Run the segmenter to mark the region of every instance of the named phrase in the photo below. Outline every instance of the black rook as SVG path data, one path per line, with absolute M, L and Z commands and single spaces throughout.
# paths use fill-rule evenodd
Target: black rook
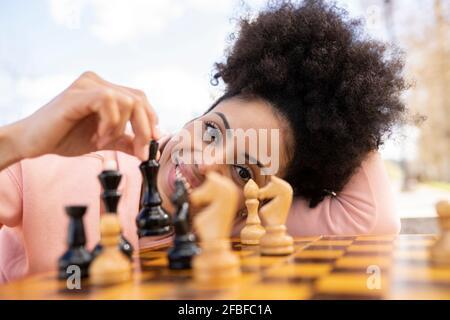
M 69 206 L 64 209 L 70 218 L 68 230 L 68 249 L 61 257 L 58 262 L 59 271 L 58 275 L 60 279 L 65 279 L 69 276 L 74 273 L 75 270 L 70 270 L 70 266 L 79 267 L 80 275 L 83 279 L 88 276 L 88 271 L 92 258 L 91 254 L 85 249 L 86 239 L 85 232 L 82 218 L 87 210 L 87 206 Z

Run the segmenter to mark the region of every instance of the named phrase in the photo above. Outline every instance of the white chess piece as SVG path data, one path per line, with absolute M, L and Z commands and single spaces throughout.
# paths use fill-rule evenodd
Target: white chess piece
M 246 223 L 240 234 L 241 243 L 245 245 L 259 245 L 261 237 L 265 234 L 265 230 L 261 223 L 258 212 L 259 208 L 259 204 L 258 195 L 259 190 L 258 186 L 254 181 L 250 179 L 247 183 L 244 188 L 245 204 L 247 208 L 248 213 Z
M 259 189 L 259 200 L 270 199 L 270 201 L 261 208 L 260 213 L 266 232 L 262 237 L 260 241 L 261 249 L 261 254 L 266 255 L 289 255 L 294 251 L 293 238 L 287 234 L 286 222 L 293 198 L 293 189 L 287 182 L 273 175 L 270 182 L 263 188 Z
M 446 201 L 442 201 L 436 204 L 436 210 L 439 218 L 439 222 L 441 227 L 441 235 L 435 244 L 431 249 L 431 257 L 432 261 L 438 265 L 446 265 L 450 266 L 450 202 Z
M 193 206 L 201 207 L 207 206 L 194 217 L 194 227 L 200 240 L 201 253 L 193 258 L 193 268 L 195 280 L 208 283 L 225 283 L 236 278 L 240 275 L 240 261 L 237 255 L 231 250 L 230 237 L 233 221 L 236 214 L 238 202 L 238 192 L 237 188 L 231 180 L 214 172 L 207 173 L 206 181 L 192 192 L 190 196 L 190 201 Z

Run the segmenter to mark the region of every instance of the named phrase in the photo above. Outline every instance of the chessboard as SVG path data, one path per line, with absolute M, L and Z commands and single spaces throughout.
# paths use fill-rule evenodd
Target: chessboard
M 216 299 L 235 300 L 272 299 L 293 300 L 316 299 L 450 299 L 450 266 L 445 267 L 433 265 L 429 258 L 429 249 L 437 239 L 435 235 L 400 235 L 398 236 L 326 236 L 294 239 L 295 247 L 294 253 L 288 256 L 278 257 L 260 255 L 258 246 L 244 246 L 236 239 L 232 239 L 232 249 L 240 256 L 242 275 L 234 282 L 220 285 L 199 283 L 192 278 L 192 270 L 175 271 L 168 268 L 167 247 L 141 251 L 138 257 L 134 257 L 134 271 L 132 281 L 109 286 L 90 286 L 87 279 L 81 283 L 81 289 L 68 290 L 66 280 L 58 280 L 56 273 L 36 275 L 0 287 L 0 299 L 164 299 L 209 300 Z

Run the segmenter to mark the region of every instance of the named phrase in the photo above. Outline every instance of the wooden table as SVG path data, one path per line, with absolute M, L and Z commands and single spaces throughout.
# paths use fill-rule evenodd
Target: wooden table
M 196 283 L 192 278 L 192 271 L 172 271 L 167 268 L 166 248 L 140 252 L 140 258 L 136 256 L 133 281 L 112 286 L 98 287 L 90 285 L 88 280 L 84 281 L 80 290 L 68 290 L 65 281 L 59 281 L 53 273 L 32 276 L 0 287 L 0 299 L 204 299 L 333 299 L 337 298 L 400 299 L 450 299 L 450 266 L 434 266 L 429 259 L 429 249 L 436 239 L 435 235 L 402 235 L 398 236 L 367 236 L 295 238 L 295 253 L 286 257 L 270 257 L 260 256 L 258 247 L 243 246 L 236 240 L 232 241 L 233 250 L 241 257 L 242 275 L 236 282 L 224 285 Z

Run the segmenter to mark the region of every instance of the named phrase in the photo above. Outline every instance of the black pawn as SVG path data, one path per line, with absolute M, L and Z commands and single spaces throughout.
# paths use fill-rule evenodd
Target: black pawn
M 68 230 L 68 249 L 60 258 L 58 262 L 59 270 L 59 279 L 65 279 L 73 273 L 67 272 L 69 267 L 75 265 L 80 268 L 81 276 L 83 278 L 87 277 L 89 266 L 92 260 L 91 253 L 85 248 L 86 240 L 85 232 L 82 218 L 87 210 L 87 206 L 69 206 L 65 208 L 66 212 L 70 218 Z
M 118 189 L 122 176 L 120 172 L 116 170 L 105 170 L 98 176 L 101 184 L 103 188 L 103 192 L 101 196 L 107 213 L 112 214 L 117 214 L 117 209 L 121 194 Z M 133 248 L 129 241 L 121 234 L 119 245 L 120 250 L 131 259 L 133 252 Z M 92 253 L 94 258 L 103 250 L 101 243 L 97 244 Z
M 185 269 L 192 269 L 192 259 L 199 251 L 195 241 L 196 240 L 194 235 L 191 231 L 189 220 L 189 205 L 187 192 L 182 181 L 178 179 L 175 184 L 176 188 L 175 192 L 172 197 L 172 202 L 176 208 L 176 214 L 173 223 L 175 230 L 174 246 L 168 250 L 169 268 L 178 270 Z
M 151 141 L 149 151 L 149 160 L 141 163 L 140 168 L 143 178 L 145 189 L 143 199 L 142 208 L 137 217 L 136 222 L 138 230 L 138 236 L 141 237 L 153 236 L 166 234 L 170 232 L 170 217 L 166 211 L 161 207 L 162 201 L 157 188 L 157 176 L 159 169 L 159 164 L 156 159 L 158 148 L 158 142 L 154 141 Z

